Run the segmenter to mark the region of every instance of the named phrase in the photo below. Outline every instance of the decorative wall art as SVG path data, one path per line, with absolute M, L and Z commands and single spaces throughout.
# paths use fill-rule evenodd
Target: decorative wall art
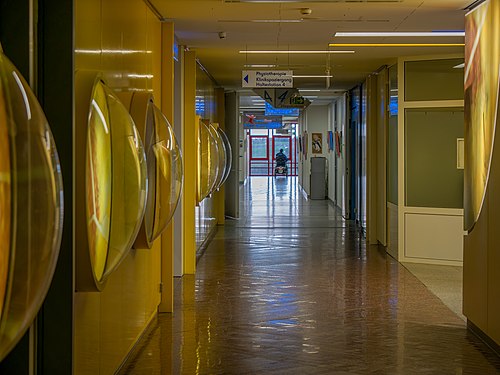
M 223 130 L 219 128 L 218 124 L 206 123 L 203 121 L 199 121 L 199 125 L 198 175 L 198 180 L 197 199 L 198 203 L 220 188 L 229 175 L 232 162 L 231 149 L 229 141 Z
M 308 149 L 308 135 L 307 131 L 304 131 L 303 136 L 303 140 L 302 144 L 303 146 L 303 150 L 304 158 L 307 159 Z
M 226 162 L 222 180 L 217 188 L 218 189 L 223 185 L 229 176 L 232 166 L 232 148 L 228 137 L 224 131 L 219 127 L 218 126 L 217 130 L 223 142 L 225 151 Z
M 211 192 L 218 190 L 222 184 L 226 167 L 226 150 L 224 142 L 219 131 L 219 125 L 216 123 L 210 123 L 209 127 L 211 131 L 211 134 L 217 145 L 218 155 L 218 163 L 217 174 L 214 185 Z
M 341 158 L 341 151 L 342 153 L 341 144 L 342 146 L 341 132 L 335 131 L 335 149 L 337 157 Z
M 4 54 L 0 44 L 0 236 L 2 247 L 0 253 L 0 361 L 4 359 L 21 338 L 32 323 L 48 291 L 54 272 L 58 257 L 61 242 L 63 218 L 63 189 L 60 163 L 52 134 L 43 111 L 34 94 L 20 73 Z
M 465 155 L 473 156 L 465 159 L 464 178 L 465 182 L 464 195 L 464 228 L 468 231 L 472 230 L 480 215 L 485 196 L 492 155 L 494 147 L 495 130 L 497 125 L 500 98 L 499 87 L 500 78 L 498 66 L 500 65 L 500 47 L 497 43 L 499 6 L 498 2 L 487 1 L 466 16 L 466 28 L 467 38 L 472 42 L 466 43 L 465 56 L 465 92 L 464 96 L 465 106 Z
M 213 134 L 209 126 L 202 121 L 199 121 L 198 142 L 198 167 L 197 190 L 197 202 L 199 203 L 204 199 L 210 195 L 215 185 L 219 166 L 219 157 L 217 141 L 213 138 Z
M 134 248 L 151 248 L 154 240 L 158 238 L 167 226 L 171 219 L 179 200 L 183 182 L 182 155 L 172 127 L 164 115 L 154 103 L 152 93 L 134 92 L 120 95 L 120 98 L 129 110 L 132 117 L 138 129 L 140 137 L 144 140 L 144 145 L 147 163 L 148 191 L 144 218 L 134 244 Z
M 322 152 L 322 133 L 312 133 L 311 139 L 312 149 L 312 153 L 315 154 L 321 154 Z
M 76 85 L 81 85 L 83 89 L 75 91 L 88 94 L 87 100 L 83 99 L 77 103 L 88 103 L 88 108 L 81 104 L 76 108 L 77 138 L 88 140 L 76 146 L 76 210 L 77 214 L 76 231 L 76 291 L 99 291 L 103 289 L 108 278 L 128 254 L 135 240 L 143 218 L 148 194 L 146 156 L 139 133 L 128 111 L 113 91 L 96 74 L 79 72 L 76 76 Z
M 333 151 L 335 147 L 334 144 L 334 138 L 333 131 L 328 131 L 328 152 Z

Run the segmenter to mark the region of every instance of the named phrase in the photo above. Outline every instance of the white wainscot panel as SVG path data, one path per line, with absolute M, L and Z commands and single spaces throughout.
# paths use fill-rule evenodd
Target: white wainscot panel
M 398 246 L 398 206 L 388 202 L 387 205 L 387 215 L 388 235 L 387 252 L 393 257 L 399 261 Z
M 461 262 L 463 258 L 463 216 L 411 213 L 405 213 L 405 254 L 406 258 L 418 258 L 424 261 L 450 261 Z

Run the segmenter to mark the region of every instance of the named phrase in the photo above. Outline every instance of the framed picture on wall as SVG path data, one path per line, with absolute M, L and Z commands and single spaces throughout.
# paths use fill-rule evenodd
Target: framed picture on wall
M 315 154 L 321 154 L 322 152 L 322 133 L 312 133 L 312 138 L 311 136 L 312 144 L 312 153 Z

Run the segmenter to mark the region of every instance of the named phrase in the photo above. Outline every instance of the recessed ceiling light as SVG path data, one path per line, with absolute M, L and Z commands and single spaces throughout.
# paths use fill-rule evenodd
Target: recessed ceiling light
M 436 31 L 434 32 L 337 32 L 333 35 L 336 37 L 461 37 L 465 36 L 465 31 Z
M 330 51 L 328 50 L 288 50 L 290 51 L 284 50 L 240 50 L 239 53 L 244 54 L 350 54 L 355 53 L 355 51 L 341 50 Z
M 466 45 L 463 43 L 345 43 L 347 44 L 341 43 L 330 43 L 328 47 L 463 47 Z

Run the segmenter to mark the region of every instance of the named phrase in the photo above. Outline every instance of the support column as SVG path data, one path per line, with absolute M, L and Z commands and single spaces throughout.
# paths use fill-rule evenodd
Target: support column
M 161 89 L 161 110 L 173 127 L 174 117 L 174 57 L 173 53 L 174 41 L 174 24 L 171 22 L 164 22 L 162 26 Z M 161 300 L 159 308 L 159 312 L 173 312 L 173 283 L 174 271 L 173 267 L 174 253 L 174 236 L 173 232 L 174 224 L 173 219 L 163 233 L 161 237 L 161 279 L 162 287 Z
M 196 267 L 196 225 L 195 218 L 196 196 L 198 141 L 195 106 L 196 90 L 196 60 L 194 51 L 185 51 L 184 56 L 184 123 L 182 129 L 182 146 L 184 165 L 184 179 L 182 205 L 183 227 L 184 261 L 184 274 L 194 274 Z

